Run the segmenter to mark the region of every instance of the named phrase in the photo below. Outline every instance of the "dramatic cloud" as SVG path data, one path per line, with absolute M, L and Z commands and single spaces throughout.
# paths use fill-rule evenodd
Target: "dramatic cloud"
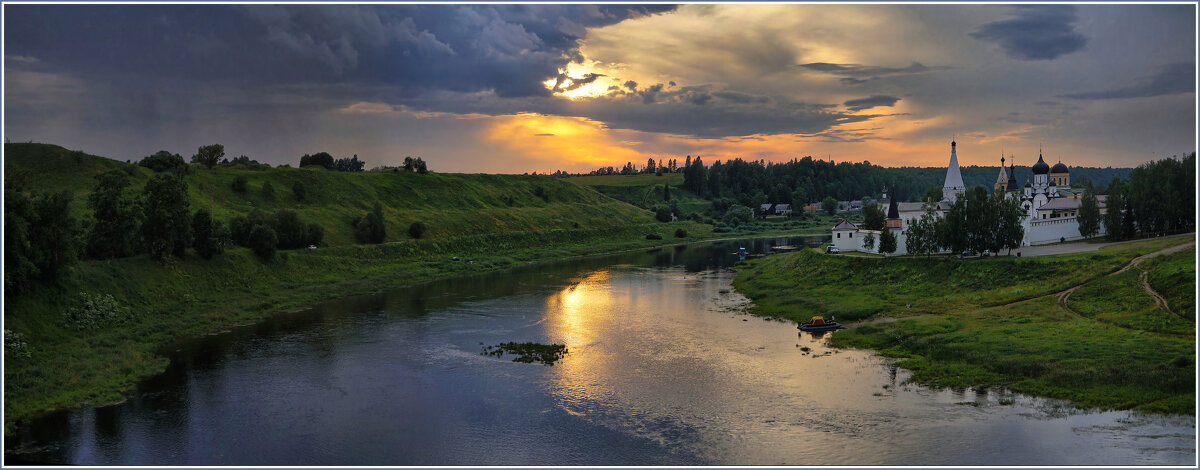
M 872 95 L 870 97 L 845 101 L 844 104 L 850 111 L 859 111 L 881 106 L 892 107 L 897 101 L 901 101 L 899 97 L 884 95 Z
M 910 66 L 901 68 L 876 66 L 868 66 L 857 64 L 841 64 L 818 62 L 803 64 L 799 66 L 808 70 L 841 76 L 840 82 L 846 85 L 858 85 L 884 77 L 919 74 L 934 71 L 951 69 L 947 66 L 938 66 L 930 67 L 914 61 Z
M 977 31 L 970 33 L 971 37 L 983 41 L 997 43 L 1008 57 L 1020 60 L 1049 60 L 1081 50 L 1087 45 L 1088 39 L 1075 30 L 1076 10 L 1074 6 L 1064 5 L 1024 5 L 1013 7 L 1014 18 L 983 24 Z
M 1147 155 L 1177 153 L 1195 141 L 1194 101 L 1179 95 L 1194 90 L 1195 23 L 1192 5 L 1029 5 L 734 5 L 700 4 L 640 7 L 617 5 L 315 5 L 168 5 L 10 4 L 5 7 L 5 135 L 15 141 L 40 140 L 126 160 L 164 149 L 186 153 L 205 143 L 222 142 L 229 151 L 278 164 L 318 150 L 372 157 L 371 163 L 394 164 L 408 154 L 439 162 L 438 171 L 547 171 L 616 164 L 672 154 L 783 160 L 811 154 L 889 164 L 944 164 L 949 137 L 957 133 L 962 164 L 990 164 L 1001 148 L 1020 159 L 1036 154 L 1038 141 L 1100 164 L 1135 165 Z M 994 48 L 1022 60 L 998 60 Z
M 1195 92 L 1195 62 L 1179 62 L 1160 67 L 1155 75 L 1144 78 L 1134 85 L 1100 91 L 1059 95 L 1061 97 L 1082 100 L 1097 100 L 1150 97 L 1155 96 Z
M 250 76 L 258 83 L 292 84 L 304 82 L 386 84 L 407 88 L 411 94 L 427 88 L 468 92 L 491 90 L 502 96 L 546 95 L 551 92 L 542 83 L 558 76 L 561 68 L 578 57 L 577 42 L 589 28 L 616 23 L 629 18 L 669 10 L 670 6 L 572 5 L 499 5 L 477 6 L 402 5 L 383 6 L 365 5 L 22 5 L 7 11 L 30 21 L 10 21 L 4 26 L 9 40 L 9 55 L 38 58 L 51 63 L 70 64 L 97 77 L 130 75 L 191 78 L 235 84 Z

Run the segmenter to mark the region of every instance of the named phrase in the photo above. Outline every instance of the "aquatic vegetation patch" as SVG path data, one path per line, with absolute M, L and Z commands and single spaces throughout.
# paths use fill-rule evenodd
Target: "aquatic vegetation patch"
M 529 363 L 539 362 L 550 367 L 569 352 L 566 346 L 561 344 L 543 344 L 531 342 L 518 343 L 514 342 L 505 342 L 491 346 L 485 346 L 481 355 L 501 357 L 505 354 L 512 354 L 516 356 L 512 362 Z

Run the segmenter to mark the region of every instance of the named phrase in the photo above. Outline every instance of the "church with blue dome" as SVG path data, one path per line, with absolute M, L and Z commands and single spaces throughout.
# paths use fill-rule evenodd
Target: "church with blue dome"
M 1023 220 L 1024 232 L 1023 247 L 1082 239 L 1077 218 L 1083 190 L 1071 186 L 1069 167 L 1060 161 L 1052 166 L 1047 163 L 1040 148 L 1038 160 L 1031 168 L 1031 174 L 1025 178 L 1024 184 L 1019 184 L 1014 162 L 1001 156 L 1001 167 L 992 191 L 1020 200 L 1025 214 Z M 924 213 L 924 203 L 887 200 L 888 228 L 897 237 L 897 255 L 906 254 L 905 232 L 908 226 Z M 966 191 L 957 159 L 957 142 L 951 142 L 951 151 L 941 201 L 937 201 L 936 210 L 939 216 L 944 216 L 952 203 Z M 863 241 L 872 231 L 863 230 L 848 222 L 842 220 L 832 231 L 834 245 L 842 251 L 878 252 L 878 243 L 872 249 L 864 246 Z M 1101 213 L 1105 211 L 1106 195 L 1096 195 Z M 1101 226 L 1100 236 L 1105 232 Z

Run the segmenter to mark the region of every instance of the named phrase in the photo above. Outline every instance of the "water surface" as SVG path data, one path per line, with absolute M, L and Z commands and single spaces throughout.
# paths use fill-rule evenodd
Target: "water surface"
M 907 374 L 866 351 L 828 349 L 824 338 L 796 332 L 794 324 L 744 315 L 747 300 L 729 287 L 740 245 L 756 257 L 774 245 L 805 243 L 800 238 L 712 243 L 534 265 L 508 271 L 440 281 L 380 294 L 328 301 L 303 312 L 276 316 L 259 325 L 177 345 L 167 372 L 140 385 L 136 394 L 123 404 L 52 414 L 27 426 L 5 444 L 9 460 L 98 465 L 707 465 L 1092 465 L 1195 464 L 1195 419 L 1144 415 L 1127 412 L 1088 413 L 1054 402 L 997 391 L 939 391 L 904 384 Z M 483 346 L 510 341 L 567 344 L 570 353 L 552 367 L 480 355 Z

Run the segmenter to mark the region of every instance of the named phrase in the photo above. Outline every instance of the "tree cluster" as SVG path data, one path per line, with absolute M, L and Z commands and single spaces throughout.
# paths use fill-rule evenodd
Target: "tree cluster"
M 69 205 L 71 198 L 69 193 L 46 193 L 34 191 L 27 191 L 19 179 L 9 175 L 5 182 L 4 195 L 4 217 L 5 235 L 4 258 L 4 288 L 6 292 L 15 293 L 22 292 L 35 280 L 55 281 L 63 268 L 76 261 L 80 228 L 78 221 L 71 217 Z
M 416 172 L 420 174 L 424 174 L 428 172 L 427 166 L 425 161 L 419 157 L 405 157 L 402 167 L 405 171 Z
M 376 203 L 371 211 L 356 219 L 353 223 L 355 239 L 361 243 L 377 244 L 386 241 L 386 227 L 381 204 Z M 421 234 L 424 231 L 422 224 Z M 414 237 L 419 239 L 419 235 Z
M 987 190 L 979 185 L 967 189 L 949 208 L 943 217 L 938 217 L 933 203 L 927 203 L 925 214 L 909 221 L 906 231 L 906 251 L 911 254 L 929 254 L 945 250 L 955 253 L 971 250 L 977 252 L 989 251 L 995 254 L 1005 249 L 1009 251 L 1019 247 L 1024 237 L 1022 219 L 1026 216 L 1018 199 L 1011 198 L 1002 193 L 989 196 Z
M 1132 238 L 1141 235 L 1157 235 L 1194 229 L 1195 223 L 1195 187 L 1196 181 L 1195 164 L 1196 152 L 1182 158 L 1169 158 L 1140 165 L 1132 171 L 1128 180 L 1113 179 L 1107 187 L 1106 211 L 1102 219 L 1108 238 L 1115 240 Z
M 235 244 L 249 248 L 264 260 L 268 261 L 274 258 L 276 250 L 296 249 L 311 246 L 318 246 L 323 242 L 324 230 L 319 224 L 303 222 L 296 212 L 284 209 L 271 214 L 256 209 L 247 215 L 233 218 L 230 222 L 230 237 Z
M 138 163 L 138 165 L 159 173 L 166 172 L 175 172 L 186 173 L 190 167 L 180 154 L 173 154 L 164 150 L 160 150 L 154 154 L 143 158 Z

